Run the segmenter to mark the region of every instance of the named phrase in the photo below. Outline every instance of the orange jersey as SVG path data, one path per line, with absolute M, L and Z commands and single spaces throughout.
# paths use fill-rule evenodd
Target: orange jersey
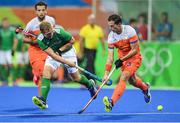
M 39 60 L 44 61 L 45 61 L 46 57 L 47 59 L 47 54 L 43 51 L 42 51 L 38 45 L 30 45 L 29 49 L 28 49 L 30 61 L 31 64 L 36 61 L 41 61 Z M 37 30 L 33 30 L 32 33 L 37 35 L 40 34 L 40 30 L 38 28 Z
M 111 49 L 117 48 L 118 50 L 118 57 L 121 58 L 126 55 L 128 54 L 131 49 L 131 45 L 136 44 L 134 43 L 138 43 L 138 37 L 135 30 L 130 26 L 128 25 L 122 25 L 122 33 L 120 34 L 114 33 L 116 32 L 111 31 L 108 36 L 108 48 Z M 138 51 L 137 54 L 129 59 L 127 60 L 134 59 L 141 59 L 140 47 L 139 49 L 138 47 Z
M 29 51 L 28 49 L 29 53 L 30 63 L 32 64 L 33 62 L 41 60 L 45 61 L 45 60 L 47 56 L 47 54 L 40 49 L 38 45 L 32 45 L 29 47 Z M 37 17 L 36 17 L 32 19 L 27 25 L 25 29 L 25 31 L 29 32 L 28 31 L 32 32 L 37 35 L 40 34 L 39 26 L 41 22 L 39 21 Z M 46 15 L 44 21 L 45 21 L 49 22 L 53 27 L 55 25 L 55 21 L 54 18 L 51 17 Z
M 30 45 L 29 50 L 28 48 L 30 63 L 32 67 L 32 71 L 34 75 L 39 76 L 41 76 L 43 72 L 45 61 L 47 57 L 47 54 L 43 51 L 42 51 L 38 45 Z M 32 19 L 27 25 L 25 29 L 25 31 L 34 33 L 36 35 L 40 34 L 40 31 L 39 26 L 41 22 L 39 21 L 37 17 L 36 17 Z M 45 16 L 44 22 L 45 21 L 49 22 L 53 27 L 55 25 L 55 21 L 54 18 L 53 18 L 49 16 Z M 37 39 L 33 39 L 31 40 L 35 40 Z

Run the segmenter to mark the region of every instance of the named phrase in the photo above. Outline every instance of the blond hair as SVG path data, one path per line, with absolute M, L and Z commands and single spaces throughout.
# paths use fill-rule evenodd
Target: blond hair
M 45 21 L 43 21 L 42 23 L 41 21 L 40 27 L 39 25 L 40 31 L 43 33 L 47 31 L 45 30 L 50 30 L 52 28 L 50 23 Z

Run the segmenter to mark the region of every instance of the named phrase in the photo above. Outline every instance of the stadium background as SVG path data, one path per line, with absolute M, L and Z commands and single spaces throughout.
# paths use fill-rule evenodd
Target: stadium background
M 180 81 L 179 83 L 180 77 L 179 75 L 180 71 L 179 57 L 180 49 L 180 35 L 179 31 L 180 25 L 179 21 L 180 17 L 179 13 L 180 7 L 180 0 L 44 0 L 48 5 L 48 15 L 55 17 L 57 24 L 62 25 L 67 30 L 72 33 L 76 40 L 75 47 L 79 53 L 79 31 L 82 26 L 87 23 L 87 18 L 89 14 L 94 13 L 96 16 L 96 20 L 99 25 L 103 27 L 105 34 L 105 39 L 107 39 L 108 32 L 107 19 L 108 15 L 115 13 L 121 14 L 126 25 L 130 18 L 137 18 L 139 14 L 144 13 L 147 17 L 147 22 L 149 29 L 147 41 L 140 41 L 141 51 L 143 55 L 143 63 L 141 67 L 138 71 L 138 73 L 144 80 L 149 82 L 152 86 L 152 100 L 151 104 L 145 104 L 141 91 L 128 85 L 128 88 L 121 99 L 114 108 L 111 113 L 104 113 L 104 106 L 102 103 L 102 98 L 106 95 L 110 97 L 116 84 L 117 84 L 120 71 L 116 69 L 111 78 L 113 81 L 113 85 L 104 87 L 99 94 L 97 99 L 91 103 L 91 104 L 82 115 L 77 114 L 77 111 L 81 109 L 89 100 L 89 93 L 79 88 L 79 85 L 69 82 L 59 84 L 54 83 L 48 98 L 49 109 L 45 110 L 46 111 L 39 110 L 32 104 L 31 99 L 32 96 L 37 95 L 37 88 L 32 81 L 31 68 L 32 67 L 28 66 L 28 71 L 26 74 L 27 81 L 22 81 L 15 87 L 11 82 L 10 86 L 0 86 L 0 122 L 56 122 L 117 122 L 173 122 L 180 122 L 180 108 L 179 104 L 180 100 Z M 3 17 L 9 17 L 11 25 L 22 25 L 24 28 L 28 21 L 35 17 L 34 6 L 39 0 L 0 0 L 0 23 Z M 158 25 L 160 14 L 163 12 L 167 12 L 169 16 L 169 20 L 173 25 L 173 33 L 171 41 L 161 42 L 155 39 L 154 36 L 153 29 Z M 102 51 L 101 47 L 99 44 L 96 60 L 96 74 L 101 77 L 103 76 L 106 57 L 101 57 Z M 158 105 L 162 105 L 165 107 L 161 112 L 156 109 Z M 16 56 L 13 60 L 15 68 L 16 66 Z M 2 58 L 0 55 L 0 61 Z M 84 63 L 81 64 L 83 67 Z
M 165 43 L 160 43 L 153 39 L 153 34 L 151 34 L 148 41 L 141 43 L 142 48 L 142 53 L 144 58 L 143 65 L 139 71 L 139 73 L 143 78 L 144 80 L 148 80 L 153 86 L 168 87 L 179 87 L 180 85 L 179 81 L 180 77 L 178 74 L 180 66 L 179 67 L 177 53 L 180 53 L 180 46 L 179 41 L 180 37 L 178 29 L 180 28 L 180 24 L 177 22 L 180 20 L 180 16 L 175 13 L 180 9 L 180 0 L 164 0 L 162 3 L 162 0 L 151 0 L 151 9 L 149 9 L 149 1 L 145 0 L 118 0 L 114 1 L 100 0 L 73 0 L 61 1 L 55 0 L 53 1 L 47 0 L 48 8 L 48 15 L 55 17 L 57 24 L 61 25 L 70 32 L 71 32 L 77 41 L 75 45 L 77 52 L 79 47 L 78 43 L 79 37 L 79 31 L 82 26 L 87 23 L 87 18 L 89 14 L 94 13 L 96 16 L 97 23 L 103 27 L 106 38 L 108 33 L 108 29 L 106 20 L 108 15 L 115 12 L 121 14 L 126 22 L 131 18 L 135 18 L 141 13 L 145 13 L 149 18 L 149 14 L 151 14 L 152 21 L 151 22 L 151 26 L 154 27 L 157 25 L 160 13 L 166 11 L 169 15 L 169 19 L 173 24 L 173 40 Z M 5 1 L 0 1 L 0 20 L 4 17 L 8 17 L 12 25 L 21 25 L 24 27 L 27 22 L 32 18 L 35 17 L 33 6 L 38 0 L 32 0 L 28 1 L 22 0 L 15 0 L 7 1 L 3 0 Z M 96 72 L 98 76 L 103 76 L 104 67 L 106 56 L 100 59 L 101 47 L 99 47 L 98 51 L 98 55 L 96 59 Z M 119 72 L 115 71 L 117 72 L 111 77 L 115 82 L 118 78 Z M 152 9 L 151 13 L 148 12 Z M 153 64 L 150 66 L 147 64 Z

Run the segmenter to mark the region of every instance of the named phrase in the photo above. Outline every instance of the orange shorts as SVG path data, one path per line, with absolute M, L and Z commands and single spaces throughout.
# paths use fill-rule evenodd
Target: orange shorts
M 47 57 L 47 54 L 38 47 L 34 46 L 30 46 L 29 49 L 29 53 L 30 63 L 32 67 L 32 71 L 34 75 L 38 76 L 42 76 L 44 67 L 45 61 Z
M 45 61 L 36 61 L 31 64 L 32 68 L 32 71 L 33 75 L 40 76 L 42 76 L 44 68 Z
M 121 66 L 122 73 L 126 71 L 130 72 L 131 76 L 135 74 L 137 70 L 141 65 L 142 61 L 141 57 L 140 59 L 131 59 L 124 62 L 122 68 Z

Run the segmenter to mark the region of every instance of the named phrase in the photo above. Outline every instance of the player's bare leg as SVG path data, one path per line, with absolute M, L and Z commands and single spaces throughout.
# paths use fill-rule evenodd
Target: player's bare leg
M 121 76 L 119 82 L 114 90 L 114 91 L 111 98 L 108 98 L 106 95 L 103 99 L 103 102 L 105 106 L 105 110 L 106 112 L 110 112 L 111 111 L 113 107 L 117 102 L 123 94 L 126 88 L 126 82 L 129 78 L 130 74 L 130 72 L 126 71 L 124 71 Z
M 135 87 L 136 87 L 142 90 L 142 92 L 144 95 L 144 99 L 146 103 L 150 103 L 151 101 L 150 86 L 150 84 L 148 83 L 143 83 L 141 79 L 141 78 L 136 75 L 134 75 L 130 77 L 128 81 L 129 81 L 129 83 Z

